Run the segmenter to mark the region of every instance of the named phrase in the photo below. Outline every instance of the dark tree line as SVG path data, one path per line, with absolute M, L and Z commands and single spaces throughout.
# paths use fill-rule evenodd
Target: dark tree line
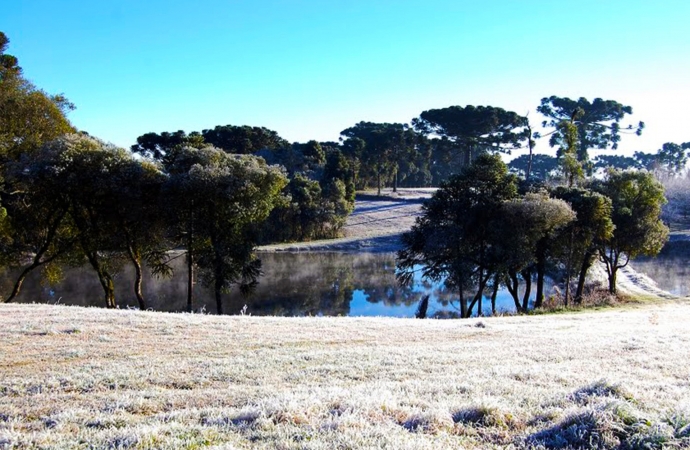
M 261 266 L 253 251 L 259 239 L 258 231 L 275 206 L 283 201 L 281 191 L 288 182 L 282 168 L 268 165 L 263 159 L 249 155 L 232 155 L 211 146 L 201 148 L 181 147 L 176 150 L 165 167 L 149 160 L 135 159 L 131 153 L 82 134 L 70 134 L 45 143 L 32 155 L 14 163 L 6 174 L 15 191 L 6 198 L 7 217 L 14 239 L 3 248 L 3 254 L 10 265 L 21 266 L 28 254 L 33 259 L 21 274 L 7 300 L 11 300 L 19 293 L 24 277 L 32 270 L 43 269 L 47 276 L 59 277 L 59 267 L 72 264 L 81 265 L 84 260 L 92 267 L 102 286 L 105 307 L 117 307 L 114 286 L 117 272 L 123 264 L 133 264 L 136 275 L 133 290 L 141 308 L 147 308 L 142 292 L 142 266 L 145 262 L 157 274 L 168 275 L 172 248 L 184 248 L 188 262 L 188 309 L 192 310 L 195 276 L 214 289 L 219 314 L 222 313 L 221 295 L 236 285 L 242 290 L 250 289 L 256 282 Z

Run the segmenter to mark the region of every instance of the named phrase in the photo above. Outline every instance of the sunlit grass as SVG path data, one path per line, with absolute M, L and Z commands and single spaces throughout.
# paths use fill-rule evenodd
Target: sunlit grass
M 465 320 L 425 320 L 378 318 L 284 318 L 224 317 L 38 305 L 0 305 L 0 448 L 273 448 L 296 449 L 368 448 L 619 448 L 681 448 L 690 446 L 690 304 L 682 301 L 618 309 L 547 316 L 500 317 Z

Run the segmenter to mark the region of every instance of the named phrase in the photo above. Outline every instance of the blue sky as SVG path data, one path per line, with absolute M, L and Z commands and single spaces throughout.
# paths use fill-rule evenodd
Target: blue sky
M 426 109 L 458 105 L 492 105 L 529 115 L 536 124 L 543 120 L 535 110 L 541 98 L 549 95 L 612 99 L 633 107 L 632 123 L 642 120 L 648 125 L 642 137 L 624 138 L 621 151 L 656 151 L 664 142 L 690 142 L 687 114 L 690 97 L 690 34 L 687 30 L 690 0 L 582 0 L 574 3 L 558 0 L 414 1 L 360 0 L 227 0 L 169 1 L 151 0 L 7 0 L 2 7 L 0 27 L 11 39 L 9 52 L 18 57 L 27 77 L 50 93 L 64 93 L 78 108 L 69 116 L 77 127 L 121 146 L 133 145 L 137 136 L 149 131 L 199 130 L 225 124 L 267 126 L 291 141 L 336 140 L 340 131 L 360 121 L 408 122 Z

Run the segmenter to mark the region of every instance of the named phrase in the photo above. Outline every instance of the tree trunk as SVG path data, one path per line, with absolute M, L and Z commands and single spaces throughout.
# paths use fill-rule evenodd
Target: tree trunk
M 519 282 L 516 271 L 512 270 L 509 270 L 507 275 L 506 286 L 514 301 L 515 306 L 518 313 L 522 313 L 522 307 L 520 303 L 518 290 L 519 286 Z
M 620 268 L 619 263 L 619 254 L 610 248 L 608 256 L 604 254 L 603 258 L 606 265 L 608 277 L 609 285 L 609 293 L 616 295 L 617 291 L 616 282 L 617 270 Z
M 574 241 L 574 228 L 572 228 L 571 233 L 569 247 L 569 252 L 567 266 L 566 283 L 565 290 L 565 294 L 564 303 L 567 308 L 568 304 L 570 293 L 571 276 L 572 268 L 573 249 Z
M 134 289 L 135 295 L 139 304 L 140 310 L 146 310 L 146 304 L 143 296 L 142 289 L 143 272 L 142 268 L 140 252 L 131 245 L 128 245 L 127 250 L 131 261 L 134 266 L 135 270 L 135 276 Z
M 67 211 L 63 211 L 57 214 L 56 219 L 49 227 L 44 243 L 37 251 L 32 261 L 32 264 L 22 271 L 14 285 L 11 294 L 5 301 L 7 303 L 11 302 L 20 292 L 24 281 L 30 272 L 37 268 L 54 260 L 64 249 L 55 253 L 55 254 L 45 260 L 41 261 L 43 257 L 48 251 L 56 235 L 61 222 Z
M 465 318 L 467 313 L 467 305 L 466 300 L 464 296 L 462 288 L 460 288 L 459 293 L 460 304 L 461 312 L 461 318 Z
M 583 261 L 580 270 L 577 288 L 574 300 L 576 304 L 581 304 L 585 286 L 587 273 L 592 264 L 593 253 L 588 249 L 585 253 Z
M 29 266 L 22 271 L 15 283 L 12 291 L 9 297 L 4 301 L 7 303 L 11 302 L 20 292 L 24 281 L 28 274 L 36 268 L 40 266 L 34 262 Z
M 546 258 L 544 249 L 538 249 L 536 257 L 537 257 L 537 287 L 535 303 L 535 309 L 543 307 L 544 295 L 544 283 L 546 264 Z
M 397 192 L 398 182 L 398 171 L 397 166 L 394 172 L 394 177 L 393 192 Z
M 528 268 L 522 271 L 521 273 L 525 282 L 525 291 L 523 297 L 523 312 L 527 312 L 529 304 L 529 299 L 531 292 L 532 280 L 532 276 L 531 269 Z
M 610 293 L 615 295 L 617 292 L 617 288 L 616 283 L 618 267 L 617 266 L 613 266 L 610 273 L 609 278 L 609 291 Z
M 479 286 L 478 290 L 473 299 L 467 311 L 465 318 L 471 317 L 472 311 L 475 305 L 475 304 L 479 303 L 479 307 L 478 314 L 481 315 L 481 303 L 483 296 L 483 292 L 486 286 L 488 280 L 488 276 L 483 278 L 483 268 L 480 273 Z
M 377 195 L 380 196 L 381 194 L 381 168 L 379 167 L 377 167 Z
M 117 307 L 114 289 L 114 282 L 112 276 L 103 268 L 98 259 L 96 252 L 84 252 L 87 254 L 87 258 L 93 268 L 97 273 L 101 285 L 104 291 L 104 300 L 107 308 L 112 309 Z
M 500 277 L 497 273 L 494 278 L 494 283 L 493 290 L 491 298 L 491 302 L 492 316 L 496 316 L 496 303 L 497 295 L 500 283 L 499 281 Z

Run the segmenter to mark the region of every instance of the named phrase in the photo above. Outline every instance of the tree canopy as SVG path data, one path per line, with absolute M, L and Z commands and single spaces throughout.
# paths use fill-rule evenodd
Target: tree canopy
M 464 156 L 464 164 L 468 165 L 472 157 L 484 152 L 509 152 L 513 149 L 520 148 L 522 142 L 528 138 L 525 130 L 528 123 L 527 118 L 501 108 L 489 106 L 473 106 L 469 105 L 465 107 L 455 106 L 438 109 L 433 109 L 422 112 L 420 116 L 412 120 L 413 127 L 419 132 L 427 136 L 432 135 L 447 139 Z
M 508 173 L 506 166 L 497 155 L 482 155 L 458 174 L 442 185 L 430 200 L 424 204 L 421 216 L 409 232 L 403 235 L 403 248 L 398 254 L 398 277 L 402 283 L 409 283 L 420 265 L 423 277 L 438 281 L 445 277 L 447 286 L 457 289 L 462 317 L 470 317 L 474 306 L 481 300 L 484 289 L 495 271 L 498 263 L 497 256 L 491 243 L 492 231 L 498 217 L 497 213 L 504 201 L 517 196 L 516 176 Z M 478 286 L 469 303 L 463 292 L 473 286 Z
M 640 135 L 644 127 L 644 123 L 640 121 L 636 126 L 631 125 L 621 126 L 621 122 L 627 115 L 632 115 L 632 107 L 624 105 L 616 101 L 596 98 L 591 102 L 583 97 L 575 100 L 565 97 L 552 96 L 543 98 L 536 110 L 548 118 L 541 124 L 545 127 L 550 127 L 554 129 L 549 142 L 552 147 L 560 146 L 567 138 L 562 126 L 562 122 L 572 122 L 577 128 L 577 160 L 583 163 L 589 162 L 588 150 L 593 149 L 617 149 L 624 130 Z
M 593 186 L 595 190 L 611 199 L 612 205 L 612 221 L 615 228 L 610 239 L 602 239 L 597 242 L 601 260 L 606 266 L 609 279 L 609 291 L 616 294 L 616 275 L 619 268 L 626 266 L 631 259 L 639 255 L 653 256 L 659 252 L 667 239 L 669 231 L 660 218 L 662 204 L 666 203 L 663 186 L 648 172 L 634 171 L 609 171 L 605 180 L 595 182 Z

